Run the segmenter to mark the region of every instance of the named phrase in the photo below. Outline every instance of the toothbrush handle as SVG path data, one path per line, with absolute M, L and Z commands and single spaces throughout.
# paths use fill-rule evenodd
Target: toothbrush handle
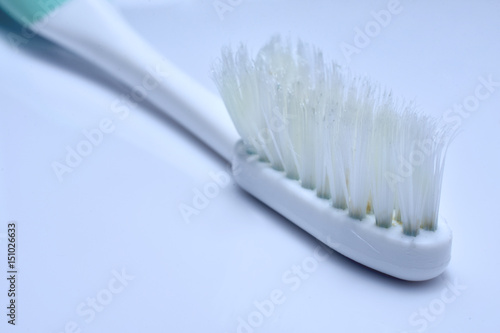
M 137 34 L 106 1 L 94 0 L 72 0 L 62 5 L 47 17 L 33 25 L 34 31 L 85 58 L 133 88 L 137 99 L 145 98 L 154 104 L 207 144 L 227 161 L 231 160 L 233 149 L 239 137 L 221 99 L 213 94 L 189 77 L 160 55 Z

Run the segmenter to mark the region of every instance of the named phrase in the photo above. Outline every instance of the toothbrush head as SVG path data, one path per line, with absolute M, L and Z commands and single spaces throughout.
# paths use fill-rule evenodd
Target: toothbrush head
M 238 146 L 234 163 L 247 171 L 235 174 L 236 180 L 248 191 L 304 229 L 339 252 L 361 263 L 402 279 L 419 280 L 435 277 L 443 271 L 450 259 L 452 233 L 445 223 L 438 224 L 440 195 L 446 150 L 453 136 L 449 128 L 440 126 L 436 120 L 417 111 L 414 103 L 398 100 L 388 91 L 366 78 L 353 75 L 336 64 L 324 62 L 322 52 L 299 41 L 296 45 L 275 36 L 253 59 L 243 45 L 235 52 L 225 49 L 220 60 L 214 67 L 214 79 L 242 141 Z

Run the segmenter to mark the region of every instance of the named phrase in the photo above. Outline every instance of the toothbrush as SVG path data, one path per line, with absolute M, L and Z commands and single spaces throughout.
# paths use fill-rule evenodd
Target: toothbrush
M 229 50 L 225 50 L 219 63 L 214 66 L 213 76 L 223 100 L 210 93 L 157 53 L 132 30 L 107 2 L 98 0 L 53 0 L 50 7 L 40 1 L 22 0 L 0 0 L 0 5 L 14 18 L 37 33 L 76 53 L 132 87 L 198 137 L 233 165 L 233 176 L 239 185 L 260 200 L 336 251 L 366 266 L 401 279 L 416 281 L 431 279 L 442 273 L 450 260 L 452 237 L 450 228 L 441 220 L 438 226 L 439 197 L 446 150 L 445 135 L 432 120 L 415 112 L 412 105 L 400 103 L 365 79 L 353 77 L 325 64 L 320 53 L 301 43 L 295 48 L 275 37 L 253 60 L 243 47 L 234 54 Z M 415 155 L 415 142 L 421 142 L 424 159 L 411 164 L 411 172 L 399 173 L 396 166 L 401 158 Z

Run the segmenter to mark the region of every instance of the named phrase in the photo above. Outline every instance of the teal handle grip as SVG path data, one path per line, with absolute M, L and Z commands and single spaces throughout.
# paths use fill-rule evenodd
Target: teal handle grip
M 0 0 L 0 5 L 8 14 L 21 23 L 29 26 L 41 20 L 46 17 L 61 5 L 69 0 Z

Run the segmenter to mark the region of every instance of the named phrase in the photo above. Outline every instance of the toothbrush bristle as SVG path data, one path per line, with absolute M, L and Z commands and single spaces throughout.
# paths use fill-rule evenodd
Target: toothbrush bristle
M 330 200 L 333 207 L 348 210 L 351 217 L 362 220 L 368 214 L 374 214 L 377 226 L 388 228 L 394 223 L 402 223 L 404 234 L 416 236 L 421 228 L 432 230 L 437 228 L 439 205 L 445 155 L 449 137 L 445 129 L 441 128 L 434 119 L 418 113 L 414 104 L 398 101 L 391 94 L 365 78 L 353 76 L 334 63 L 326 63 L 320 51 L 299 41 L 295 46 L 289 41 L 275 37 L 252 59 L 246 47 L 242 46 L 234 53 L 229 49 L 224 49 L 220 61 L 214 66 L 213 77 L 230 115 L 249 152 L 256 154 L 273 168 L 283 172 L 290 178 L 299 181 L 302 187 L 315 190 L 318 197 Z

